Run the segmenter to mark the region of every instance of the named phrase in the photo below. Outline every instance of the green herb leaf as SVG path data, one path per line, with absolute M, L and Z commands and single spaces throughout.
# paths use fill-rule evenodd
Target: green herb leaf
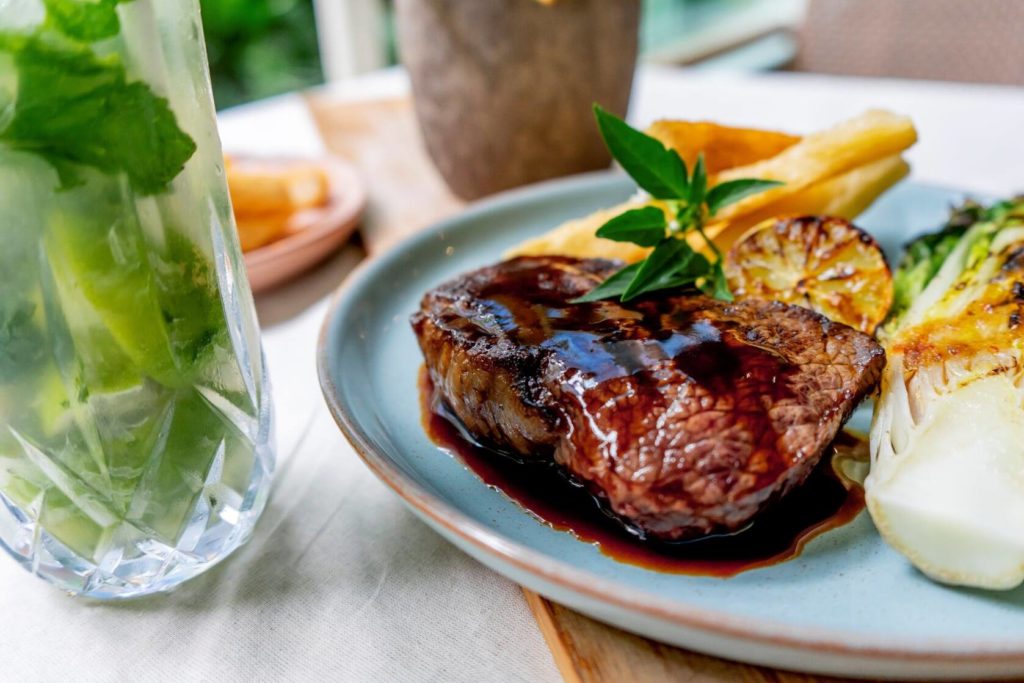
M 633 279 L 641 263 L 635 263 L 621 269 L 586 294 L 571 301 L 571 303 L 586 303 L 621 296 Z
M 117 5 L 132 0 L 44 0 L 48 18 L 58 30 L 71 38 L 81 42 L 94 42 L 116 36 L 120 30 L 120 25 L 116 10 Z
M 595 104 L 594 111 L 600 132 L 611 154 L 642 189 L 659 199 L 685 198 L 688 191 L 687 170 L 684 162 L 676 152 L 667 148 L 659 141 L 630 126 L 624 121 Z
M 704 230 L 705 219 L 720 209 L 744 198 L 782 184 L 774 180 L 739 179 L 708 188 L 707 170 L 703 154 L 698 155 L 692 175 L 688 176 L 686 165 L 677 153 L 595 105 L 594 110 L 600 131 L 611 153 L 638 184 L 655 198 L 665 200 L 666 209 L 650 206 L 628 211 L 606 222 L 595 234 L 600 237 L 654 248 L 645 260 L 620 270 L 577 302 L 593 301 L 618 296 L 624 303 L 648 292 L 672 288 L 697 287 L 710 296 L 727 301 L 733 300 L 724 271 L 721 252 Z M 693 231 L 699 233 L 714 257 L 714 262 L 694 251 L 684 236 Z M 666 219 L 665 211 L 670 213 L 671 223 Z
M 644 287 L 644 294 L 656 291 L 694 287 L 698 279 L 708 277 L 712 272 L 712 265 L 705 256 L 691 250 L 688 255 L 683 255 L 677 263 L 671 264 L 664 270 L 657 273 Z M 611 276 L 600 285 L 586 295 L 572 301 L 571 303 L 582 303 L 617 297 L 621 297 L 643 263 L 634 263 Z
M 17 149 L 33 152 L 47 159 L 58 172 L 64 187 L 69 188 L 81 182 L 80 166 L 89 166 L 108 174 L 125 173 L 136 191 L 144 195 L 160 193 L 181 171 L 196 149 L 194 141 L 180 129 L 166 99 L 159 97 L 143 82 L 128 82 L 124 66 L 116 55 L 98 57 L 90 49 L 52 42 L 39 36 L 0 36 L 0 51 L 13 53 L 19 88 L 13 116 L 6 128 L 0 131 L 0 140 Z
M 709 213 L 713 216 L 721 209 L 745 198 L 785 184 L 779 181 L 754 179 L 738 179 L 716 185 L 709 190 L 706 197 Z
M 734 300 L 720 258 L 713 264 L 711 264 L 711 273 L 701 282 L 700 287 L 701 291 L 711 297 L 722 301 L 731 302 Z
M 694 205 L 698 205 L 704 202 L 707 189 L 707 178 L 705 162 L 703 153 L 699 153 L 690 181 L 689 196 L 689 202 Z
M 697 289 L 697 282 L 707 278 L 711 276 L 713 267 L 706 257 L 699 253 L 691 251 L 682 255 L 678 263 L 661 272 L 657 273 L 644 287 L 643 295 L 659 291 L 686 289 L 690 288 Z
M 673 277 L 686 282 L 686 284 L 691 284 L 697 279 L 701 277 L 705 277 L 712 272 L 712 263 L 703 254 L 693 251 L 684 262 L 679 265 L 673 272 Z
M 722 255 L 719 249 L 712 239 L 708 237 L 702 224 L 699 223 L 694 226 L 694 230 L 700 235 L 705 243 L 714 255 L 718 261 L 722 261 Z
M 652 291 L 652 285 L 669 278 L 684 257 L 692 253 L 692 249 L 684 239 L 664 238 L 641 264 L 635 276 L 621 296 L 623 302 L 631 300 L 647 292 Z
M 646 293 L 669 289 L 680 289 L 694 287 L 699 279 L 707 276 L 711 271 L 711 264 L 703 255 L 691 250 L 688 254 L 684 254 L 674 268 L 662 273 L 646 286 Z
M 47 348 L 42 331 L 34 320 L 36 305 L 30 301 L 21 300 L 6 291 L 0 299 L 0 385 L 13 381 L 36 370 L 38 366 L 44 359 Z
M 616 241 L 633 243 L 645 247 L 653 247 L 664 238 L 667 225 L 664 213 L 660 208 L 649 206 L 627 211 L 611 219 L 597 230 L 596 236 Z

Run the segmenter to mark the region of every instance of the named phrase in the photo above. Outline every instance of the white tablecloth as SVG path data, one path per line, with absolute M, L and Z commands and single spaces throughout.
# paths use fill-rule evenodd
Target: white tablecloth
M 252 542 L 228 562 L 170 595 L 122 604 L 99 604 L 70 599 L 24 572 L 12 561 L 0 557 L 0 611 L 4 626 L 0 680 L 163 680 L 544 681 L 558 681 L 558 672 L 517 587 L 464 556 L 419 522 L 367 471 L 338 432 L 323 405 L 315 374 L 314 349 L 327 295 L 362 256 L 356 247 L 348 247 L 317 271 L 257 301 L 279 414 L 279 468 L 273 496 Z M 638 78 L 632 118 L 642 124 L 662 115 L 804 131 L 819 128 L 870 107 L 885 107 L 914 116 L 922 139 L 910 155 L 916 179 L 998 194 L 1024 189 L 1024 93 L 1020 89 L 830 78 L 788 74 L 740 77 L 647 68 Z M 317 154 L 323 149 L 300 98 L 292 96 L 227 112 L 222 123 L 225 147 L 232 151 Z M 401 92 L 407 87 L 401 72 L 389 72 L 335 90 L 336 97 Z

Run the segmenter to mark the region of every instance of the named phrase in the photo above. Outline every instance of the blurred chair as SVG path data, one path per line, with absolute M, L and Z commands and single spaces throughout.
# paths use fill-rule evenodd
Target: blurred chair
M 798 70 L 857 76 L 881 76 L 1024 85 L 1024 0 L 811 0 L 804 25 L 800 31 L 800 44 L 795 64 Z

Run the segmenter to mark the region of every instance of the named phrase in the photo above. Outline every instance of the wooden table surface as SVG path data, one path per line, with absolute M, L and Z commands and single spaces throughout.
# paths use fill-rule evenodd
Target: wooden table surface
M 372 255 L 440 219 L 458 212 L 465 205 L 450 193 L 423 150 L 410 101 L 405 97 L 349 102 L 314 93 L 305 98 L 327 148 L 357 164 L 369 188 L 370 203 L 361 233 L 367 251 Z M 785 681 L 833 680 L 741 664 L 668 646 L 604 625 L 524 589 L 527 601 L 564 677 L 570 683 L 619 683 L 627 681 Z

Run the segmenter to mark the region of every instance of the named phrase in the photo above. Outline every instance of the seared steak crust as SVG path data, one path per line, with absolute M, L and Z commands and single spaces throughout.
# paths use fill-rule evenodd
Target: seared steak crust
M 436 391 L 467 430 L 485 442 L 527 458 L 553 458 L 629 524 L 642 533 L 672 541 L 742 529 L 765 507 L 804 481 L 859 400 L 876 386 L 884 365 L 883 351 L 873 338 L 805 309 L 775 302 L 749 301 L 727 303 L 698 295 L 656 296 L 628 303 L 569 304 L 617 269 L 614 262 L 553 257 L 522 257 L 469 273 L 428 292 L 412 321 Z

